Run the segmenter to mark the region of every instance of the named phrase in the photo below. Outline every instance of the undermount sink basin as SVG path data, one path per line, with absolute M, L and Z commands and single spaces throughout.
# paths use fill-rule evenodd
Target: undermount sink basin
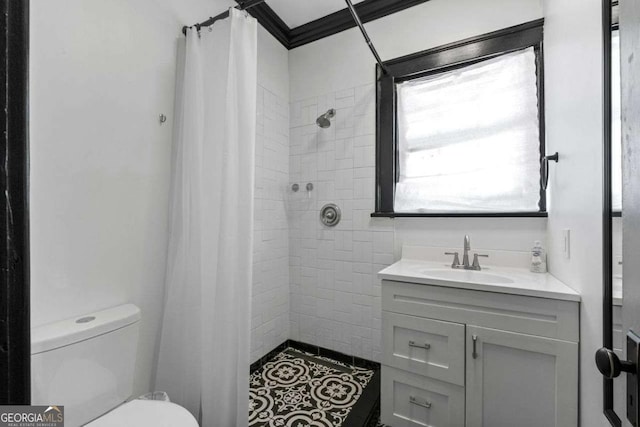
M 473 283 L 477 282 L 493 284 L 507 284 L 514 283 L 514 280 L 504 276 L 495 274 L 487 273 L 480 271 L 456 269 L 429 269 L 422 271 L 423 274 L 433 278 L 439 279 Z

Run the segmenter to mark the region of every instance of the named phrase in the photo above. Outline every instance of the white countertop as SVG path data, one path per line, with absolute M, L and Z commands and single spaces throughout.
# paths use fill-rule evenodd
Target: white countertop
M 440 261 L 428 261 L 405 258 L 382 270 L 378 274 L 380 278 L 385 280 L 442 286 L 447 287 L 536 297 L 579 302 L 581 298 L 577 292 L 548 273 L 532 273 L 528 269 L 520 267 L 499 267 L 488 265 L 475 275 L 475 271 L 457 270 L 451 269 L 451 264 Z M 496 283 L 490 278 L 495 275 L 513 283 Z M 457 271 L 461 274 L 451 274 L 452 277 L 447 277 L 447 270 Z

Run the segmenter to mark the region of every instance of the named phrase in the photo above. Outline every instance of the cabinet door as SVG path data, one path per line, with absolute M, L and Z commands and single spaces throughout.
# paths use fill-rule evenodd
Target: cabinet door
M 468 325 L 467 330 L 466 415 L 467 427 L 576 427 L 578 423 L 578 344 L 551 339 L 473 326 Z

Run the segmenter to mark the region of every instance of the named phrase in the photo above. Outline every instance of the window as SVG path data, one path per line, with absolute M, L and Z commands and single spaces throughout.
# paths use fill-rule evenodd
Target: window
M 379 72 L 378 91 L 377 183 L 376 216 L 542 216 L 546 214 L 545 192 L 540 187 L 540 161 L 544 151 L 541 43 L 542 39 L 542 20 L 388 62 L 389 76 Z

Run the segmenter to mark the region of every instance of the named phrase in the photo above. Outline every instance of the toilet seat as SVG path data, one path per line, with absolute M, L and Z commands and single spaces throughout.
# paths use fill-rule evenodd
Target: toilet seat
M 198 427 L 198 423 L 195 419 L 185 408 L 170 402 L 147 400 L 133 400 L 118 407 L 112 411 L 93 421 L 87 424 L 86 427 Z

